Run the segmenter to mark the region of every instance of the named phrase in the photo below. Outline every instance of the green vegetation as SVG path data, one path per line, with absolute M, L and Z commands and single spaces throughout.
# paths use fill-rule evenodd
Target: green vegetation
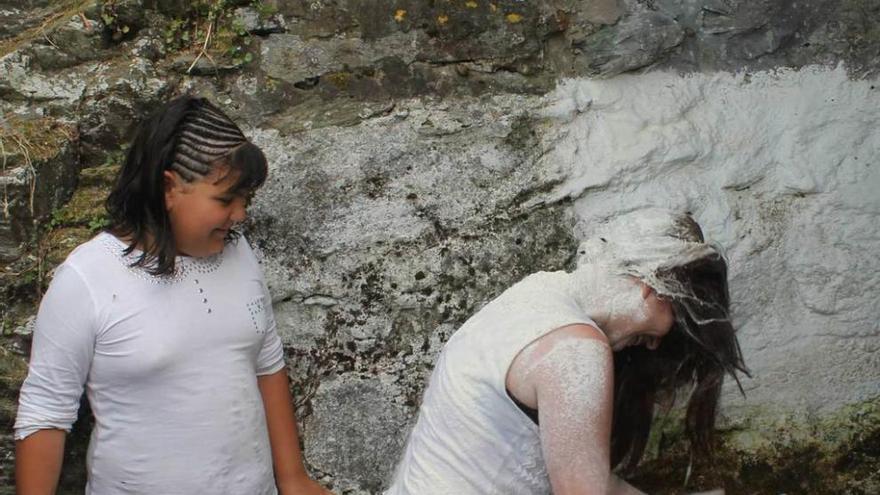
M 166 48 L 169 52 L 190 50 L 197 51 L 199 57 L 204 56 L 216 65 L 220 63 L 230 63 L 234 65 L 242 65 L 253 61 L 253 54 L 249 49 L 251 42 L 251 36 L 243 22 L 234 12 L 242 3 L 231 0 L 197 0 L 190 3 L 186 13 L 179 18 L 171 19 L 164 30 L 164 40 Z M 275 8 L 258 1 L 254 1 L 250 3 L 262 20 L 275 13 Z
M 110 0 L 102 3 L 100 14 L 101 20 L 109 33 L 111 40 L 118 42 L 131 31 L 131 26 L 130 26 L 119 18 L 117 14 L 117 5 L 114 0 Z

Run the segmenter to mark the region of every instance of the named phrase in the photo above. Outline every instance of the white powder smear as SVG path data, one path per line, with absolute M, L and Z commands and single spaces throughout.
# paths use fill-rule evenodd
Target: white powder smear
M 571 336 L 565 336 L 554 342 L 546 353 L 532 355 L 534 361 L 530 374 L 538 389 L 538 405 L 541 422 L 541 437 L 548 471 L 554 480 L 554 473 L 567 473 L 567 479 L 576 484 L 587 483 L 581 486 L 604 486 L 610 475 L 609 445 L 612 408 L 612 363 L 611 351 L 603 341 Z
M 567 290 L 583 312 L 593 320 L 607 337 L 612 348 L 619 350 L 620 344 L 628 338 L 633 327 L 642 327 L 648 317 L 645 300 L 642 294 L 642 289 L 633 276 L 627 274 L 610 259 L 601 260 L 597 259 L 579 267 L 569 275 L 569 284 Z
M 825 411 L 877 395 L 880 368 L 876 364 L 878 295 L 880 291 L 880 193 L 880 85 L 876 79 L 851 81 L 844 68 L 809 67 L 799 70 L 730 74 L 725 73 L 682 75 L 658 72 L 596 80 L 569 80 L 547 97 L 544 114 L 551 123 L 542 141 L 541 182 L 556 180 L 561 185 L 531 202 L 549 204 L 566 197 L 574 199 L 571 210 L 578 235 L 585 236 L 605 219 L 654 205 L 693 213 L 707 237 L 723 246 L 729 261 L 734 320 L 746 360 L 755 377 L 747 383 L 748 401 L 766 408 Z M 735 404 L 742 403 L 734 387 L 726 397 Z

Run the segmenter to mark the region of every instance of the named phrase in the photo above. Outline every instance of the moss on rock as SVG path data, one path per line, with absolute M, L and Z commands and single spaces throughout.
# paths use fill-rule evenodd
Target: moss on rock
M 0 150 L 4 164 L 7 169 L 29 162 L 43 161 L 53 158 L 69 143 L 76 137 L 76 130 L 72 125 L 47 117 L 27 119 L 14 115 L 6 115 L 0 121 Z
M 736 428 L 720 432 L 715 454 L 712 458 L 696 458 L 691 462 L 679 421 L 665 420 L 659 424 L 652 441 L 651 459 L 644 463 L 631 479 L 634 485 L 650 493 L 670 494 L 722 487 L 729 493 L 793 493 L 866 495 L 880 492 L 880 396 L 867 401 L 845 407 L 833 414 L 818 419 L 802 418 L 781 418 L 771 425 L 766 419 L 769 415 L 756 414 L 753 421 L 746 421 Z

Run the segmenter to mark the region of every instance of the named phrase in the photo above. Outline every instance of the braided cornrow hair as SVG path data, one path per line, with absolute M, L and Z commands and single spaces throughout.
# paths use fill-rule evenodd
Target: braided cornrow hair
M 228 155 L 233 149 L 248 141 L 240 130 L 225 114 L 205 100 L 201 99 L 194 99 L 191 107 L 185 114 L 180 127 L 177 144 L 174 157 L 170 165 L 170 169 L 174 170 L 183 178 L 189 182 L 203 178 L 211 172 L 212 164 L 222 157 Z
M 165 189 L 164 172 L 169 169 L 188 182 L 202 180 L 218 167 L 223 166 L 236 176 L 232 193 L 247 195 L 259 188 L 267 177 L 267 163 L 262 151 L 248 140 L 237 125 L 218 108 L 203 98 L 186 95 L 171 100 L 160 107 L 139 126 L 113 189 L 107 198 L 106 205 L 110 218 L 109 232 L 128 241 L 130 245 L 124 254 L 129 254 L 139 247 L 143 252 L 133 265 L 141 267 L 154 275 L 166 275 L 174 272 L 177 252 L 169 218 L 165 206 Z M 230 232 L 229 240 L 236 238 L 238 232 Z

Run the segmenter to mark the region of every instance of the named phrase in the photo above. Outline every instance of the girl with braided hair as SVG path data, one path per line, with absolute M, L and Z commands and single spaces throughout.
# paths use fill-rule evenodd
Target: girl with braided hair
M 656 402 L 681 390 L 688 394 L 686 428 L 694 451 L 708 451 L 723 377 L 746 371 L 730 317 L 726 262 L 718 250 L 704 240 L 701 229 L 689 215 L 647 208 L 602 224 L 580 248 L 577 268 L 572 272 L 540 272 L 526 277 L 489 303 L 462 325 L 443 347 L 423 398 L 417 421 L 387 495 L 495 494 L 532 495 L 642 494 L 611 471 L 636 467 L 645 448 Z
M 95 420 L 88 451 L 88 494 L 229 494 L 233 495 L 316 494 L 329 493 L 308 477 L 303 465 L 281 343 L 275 327 L 269 294 L 253 251 L 234 227 L 245 219 L 248 200 L 267 178 L 267 163 L 263 154 L 222 111 L 200 97 L 183 96 L 166 103 L 140 126 L 107 202 L 111 227 L 75 249 L 57 269 L 37 315 L 28 376 L 22 387 L 16 423 L 16 481 L 19 495 L 54 493 L 58 482 L 66 433 L 76 419 L 81 395 L 85 389 Z

